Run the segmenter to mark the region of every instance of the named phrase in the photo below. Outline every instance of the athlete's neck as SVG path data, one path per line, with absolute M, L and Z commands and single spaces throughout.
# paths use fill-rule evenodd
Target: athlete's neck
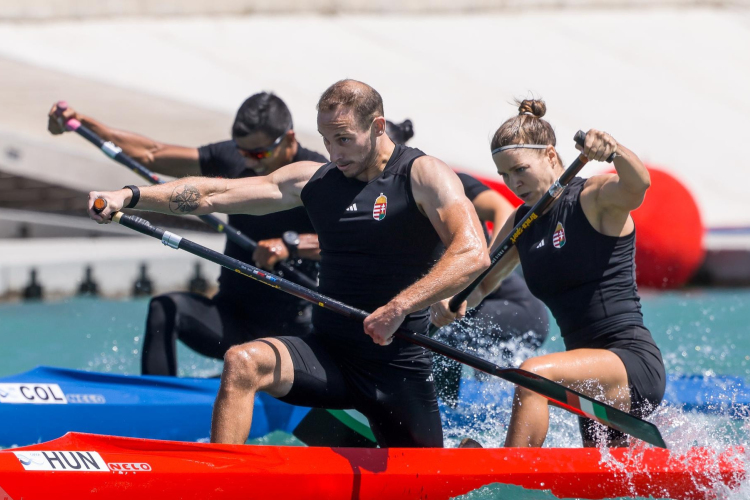
M 382 174 L 392 155 L 396 146 L 385 134 L 379 138 L 377 143 L 375 153 L 367 168 L 359 175 L 355 177 L 362 182 L 369 182 L 377 178 Z

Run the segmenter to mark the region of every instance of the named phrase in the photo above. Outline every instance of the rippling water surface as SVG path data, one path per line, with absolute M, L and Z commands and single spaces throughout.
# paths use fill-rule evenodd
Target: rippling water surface
M 13 374 L 41 365 L 47 365 L 123 374 L 138 374 L 147 300 L 70 299 L 65 301 L 24 304 L 14 303 L 0 305 L 0 335 L 1 351 L 0 376 Z M 668 373 L 685 374 L 749 376 L 750 372 L 750 290 L 692 290 L 686 292 L 644 293 L 643 303 L 646 322 L 663 354 Z M 660 408 L 648 419 L 658 425 L 671 449 L 680 451 L 696 445 L 721 450 L 733 445 L 747 444 L 750 425 L 746 420 L 688 413 L 672 408 Z M 446 445 L 451 446 L 468 434 L 481 441 L 485 447 L 500 446 L 503 442 L 510 412 L 508 407 L 494 408 L 487 419 L 487 410 L 467 407 L 460 410 L 470 416 L 475 413 L 483 417 L 458 428 L 446 428 Z M 578 447 L 580 443 L 576 419 L 566 412 L 552 408 L 550 434 L 545 447 Z M 179 351 L 179 375 L 184 376 L 211 376 L 221 372 L 221 362 L 200 356 L 181 345 Z M 491 485 L 461 497 L 473 500 L 496 498 L 556 498 L 548 492 L 527 491 L 506 485 Z M 541 352 L 556 352 L 564 348 L 555 326 Z M 732 492 L 716 491 L 720 498 L 750 498 L 750 483 Z M 260 440 L 265 443 L 292 444 L 295 438 L 279 433 Z M 469 376 L 473 375 L 469 369 L 464 371 Z

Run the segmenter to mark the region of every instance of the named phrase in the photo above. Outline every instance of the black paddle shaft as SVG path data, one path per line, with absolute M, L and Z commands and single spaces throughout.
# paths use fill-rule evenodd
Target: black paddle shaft
M 164 180 L 128 155 L 112 142 L 104 141 L 100 136 L 77 120 L 71 119 L 65 123 L 66 128 L 74 131 L 98 148 L 113 160 L 128 168 L 147 181 L 153 184 L 163 184 Z M 228 239 L 250 253 L 254 252 L 257 248 L 257 243 L 237 229 L 213 215 L 200 215 L 200 219 L 220 233 L 225 234 Z M 317 283 L 288 262 L 282 261 L 276 264 L 276 271 L 294 281 L 310 288 L 317 288 Z M 67 109 L 67 103 L 62 101 L 57 104 L 60 111 Z
M 449 303 L 449 307 L 452 312 L 456 312 L 460 306 L 491 271 L 497 263 L 514 245 L 523 232 L 537 220 L 554 201 L 561 195 L 565 188 L 589 160 L 584 155 L 580 154 L 528 213 L 513 229 L 510 233 L 492 253 L 490 266 L 467 287 L 452 298 Z M 586 134 L 580 130 L 574 135 L 574 141 L 583 148 Z M 613 152 L 605 161 L 610 162 L 616 157 Z
M 650 423 L 528 371 L 515 368 L 502 368 L 495 364 L 474 356 L 418 333 L 400 327 L 394 334 L 402 339 L 458 361 L 474 368 L 507 380 L 519 386 L 532 390 L 577 415 L 592 419 L 627 434 L 660 447 L 667 448 L 657 427 Z M 112 217 L 113 221 L 146 235 L 161 240 L 163 244 L 175 249 L 181 249 L 195 255 L 324 308 L 329 309 L 350 318 L 363 320 L 370 314 L 299 285 L 232 258 L 152 225 L 147 221 L 138 217 L 117 212 Z

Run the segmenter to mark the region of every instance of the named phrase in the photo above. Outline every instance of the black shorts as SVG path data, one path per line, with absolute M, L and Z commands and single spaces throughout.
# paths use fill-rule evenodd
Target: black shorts
M 332 409 L 356 409 L 365 415 L 380 447 L 443 447 L 443 436 L 441 422 L 430 363 L 416 362 L 411 367 L 408 361 L 397 364 L 360 358 L 354 353 L 338 349 L 334 343 L 326 340 L 323 334 L 314 333 L 303 337 L 277 337 L 287 348 L 292 358 L 294 369 L 294 382 L 289 394 L 278 399 L 291 404 Z
M 593 345 L 588 347 L 605 349 L 615 353 L 622 361 L 627 372 L 631 401 L 630 413 L 640 418 L 650 415 L 662 401 L 665 392 L 666 376 L 663 360 L 659 349 L 654 342 L 649 330 L 640 326 L 631 326 L 616 334 L 607 336 L 611 339 L 603 345 Z M 584 443 L 619 442 L 624 440 L 625 435 L 619 431 L 603 426 L 590 419 L 579 417 L 579 425 Z
M 154 375 L 177 375 L 177 360 L 176 341 L 179 340 L 199 354 L 221 360 L 229 347 L 265 337 L 284 335 L 292 336 L 306 334 L 311 331 L 311 304 L 304 307 L 286 304 L 275 307 L 273 303 L 268 304 L 261 310 L 255 303 L 241 301 L 228 294 L 219 293 L 212 299 L 193 293 L 175 292 L 154 297 L 150 302 L 142 351 L 142 373 Z

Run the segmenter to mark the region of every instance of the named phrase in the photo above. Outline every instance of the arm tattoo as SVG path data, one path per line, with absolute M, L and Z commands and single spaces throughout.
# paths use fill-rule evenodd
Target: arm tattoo
M 170 198 L 169 208 L 172 213 L 181 214 L 185 214 L 193 212 L 199 207 L 201 196 L 199 191 L 195 186 L 189 185 L 175 187 Z M 181 192 L 177 192 L 181 187 L 183 188 Z

